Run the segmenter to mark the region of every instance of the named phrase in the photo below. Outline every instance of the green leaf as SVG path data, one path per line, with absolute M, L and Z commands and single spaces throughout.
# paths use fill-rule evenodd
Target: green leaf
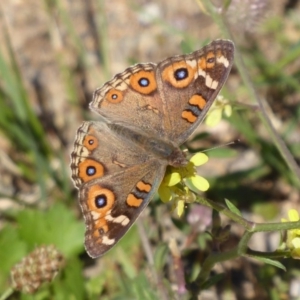
M 160 299 L 157 294 L 157 290 L 152 286 L 150 285 L 148 280 L 144 273 L 141 274 L 139 274 L 131 284 L 132 284 L 132 290 L 134 297 L 135 295 L 134 299 L 157 300 L 159 300 Z
M 8 283 L 9 274 L 10 270 L 14 264 L 18 263 L 26 253 L 27 248 L 25 242 L 21 241 L 17 233 L 17 229 L 9 225 L 0 230 L 0 260 L 1 264 L 0 273 L 0 290 L 5 290 L 4 286 Z
M 286 270 L 285 266 L 278 261 L 268 258 L 259 256 L 252 255 L 248 255 L 246 256 L 251 257 L 256 259 L 267 264 L 274 266 L 283 270 L 286 271 Z
M 55 278 L 53 282 L 53 286 L 54 294 L 53 299 L 61 300 L 66 299 L 87 299 L 85 293 L 84 280 L 82 270 L 82 264 L 78 258 L 73 258 L 68 261 L 66 266 L 62 272 L 58 274 L 57 278 Z
M 219 273 L 221 274 L 217 274 L 213 276 L 206 281 L 205 281 L 201 287 L 203 290 L 206 289 L 207 289 L 215 285 L 225 277 L 225 274 L 223 273 Z
M 104 291 L 107 279 L 107 274 L 105 273 L 101 273 L 97 275 L 89 279 L 90 280 L 86 282 L 86 288 L 88 293 L 92 300 L 93 299 L 98 299 L 99 297 L 102 293 Z
M 31 209 L 27 209 L 22 211 L 18 214 L 17 219 L 19 226 L 18 231 L 21 238 L 33 249 L 37 246 L 43 244 L 54 244 L 66 257 L 70 257 L 72 255 L 81 253 L 83 250 L 84 226 L 83 222 L 77 221 L 73 212 L 61 203 L 56 203 L 48 211 L 42 211 Z
M 237 215 L 242 217 L 242 215 L 239 209 L 231 202 L 227 199 L 225 199 L 225 202 L 229 210 Z
M 164 265 L 166 264 L 166 261 L 168 256 L 169 250 L 168 251 L 168 246 L 166 243 L 162 243 L 157 246 L 156 249 L 154 256 L 154 264 L 157 271 L 162 270 Z

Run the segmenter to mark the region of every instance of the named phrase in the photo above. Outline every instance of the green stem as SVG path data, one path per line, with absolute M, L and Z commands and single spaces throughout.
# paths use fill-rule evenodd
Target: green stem
M 253 232 L 250 232 L 246 231 L 242 237 L 237 247 L 237 251 L 238 255 L 242 255 L 246 253 L 248 248 L 248 243 L 251 238 L 253 234 Z
M 7 299 L 13 294 L 14 290 L 11 286 L 10 288 L 9 288 L 0 296 L 0 300 L 4 300 Z
M 299 229 L 300 227 L 300 221 L 292 222 L 284 222 L 262 223 L 255 223 L 247 220 L 240 216 L 235 214 L 225 207 L 211 200 L 206 199 L 198 196 L 196 200 L 196 202 L 211 208 L 221 213 L 229 218 L 233 221 L 239 224 L 244 227 L 246 231 L 250 233 L 261 232 L 270 232 L 275 231 L 286 230 Z
M 248 248 L 246 254 L 243 256 L 254 257 L 258 257 L 272 259 L 282 259 L 284 256 L 284 258 L 291 257 L 291 253 L 290 250 L 277 250 L 273 252 L 264 252 L 253 250 Z
M 202 285 L 201 283 L 204 283 L 209 276 L 212 268 L 213 268 L 216 263 L 218 263 L 232 259 L 233 259 L 239 256 L 237 249 L 236 247 L 235 249 L 228 251 L 220 253 L 213 253 L 208 256 L 204 262 L 202 266 L 201 272 L 196 280 L 198 282 Z
M 253 222 L 248 221 L 232 212 L 228 209 L 221 205 L 211 200 L 206 199 L 198 196 L 196 200 L 196 202 L 211 208 L 221 213 L 242 226 L 248 231 L 253 231 Z

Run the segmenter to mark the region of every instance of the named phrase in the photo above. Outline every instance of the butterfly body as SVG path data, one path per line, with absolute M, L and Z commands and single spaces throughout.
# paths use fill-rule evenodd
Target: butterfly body
M 146 135 L 133 129 L 126 128 L 117 124 L 108 124 L 109 128 L 112 130 L 123 139 L 130 142 L 135 144 L 135 145 L 143 150 L 147 153 L 151 154 L 155 159 L 160 160 L 162 164 L 166 163 L 171 166 L 178 167 L 186 165 L 187 163 L 185 156 L 181 150 L 170 142 L 168 142 L 153 136 Z
M 151 63 L 134 65 L 118 75 L 95 91 L 90 107 L 104 119 L 98 122 L 84 122 L 78 130 L 71 158 L 72 179 L 79 190 L 79 200 L 87 227 L 85 242 L 86 249 L 90 256 L 96 257 L 105 253 L 123 236 L 150 201 L 160 185 L 168 165 L 179 167 L 188 163 L 180 147 L 200 124 L 228 76 L 233 62 L 234 45 L 228 40 L 217 40 L 203 48 L 188 55 L 174 56 L 156 64 Z

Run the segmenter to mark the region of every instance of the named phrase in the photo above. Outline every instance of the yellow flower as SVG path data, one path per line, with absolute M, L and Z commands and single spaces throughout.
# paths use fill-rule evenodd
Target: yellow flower
M 218 123 L 219 123 L 222 118 L 223 112 L 225 116 L 230 117 L 232 113 L 232 108 L 228 100 L 224 99 L 224 97 L 219 95 L 213 104 L 207 115 L 206 119 L 205 120 L 206 125 L 210 126 L 214 126 Z
M 296 259 L 300 259 L 300 229 L 292 229 L 287 231 L 286 245 L 291 251 L 291 256 Z M 300 220 L 299 215 L 299 213 L 294 209 L 292 209 L 288 211 L 288 214 L 289 220 L 283 219 L 280 221 L 285 222 L 289 222 L 287 221 L 295 222 Z
M 201 191 L 205 191 L 209 189 L 209 184 L 207 180 L 201 176 L 197 175 L 195 167 L 202 165 L 208 161 L 208 157 L 203 153 L 198 153 L 191 157 L 191 158 L 186 166 L 178 168 L 168 167 L 166 174 L 158 190 L 159 196 L 163 202 L 168 202 L 174 199 L 173 209 L 177 211 L 178 216 L 181 216 L 184 211 L 185 203 L 191 203 L 195 201 L 195 195 L 186 184 L 191 183 L 195 188 Z

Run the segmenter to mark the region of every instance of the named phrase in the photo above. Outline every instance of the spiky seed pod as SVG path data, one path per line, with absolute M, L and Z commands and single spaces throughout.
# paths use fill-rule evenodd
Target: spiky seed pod
M 21 262 L 17 264 L 11 269 L 11 273 L 12 287 L 16 290 L 21 291 L 25 293 L 33 293 L 40 287 L 42 283 L 52 281 L 60 269 L 63 265 L 64 260 L 62 254 L 52 245 L 45 246 L 43 245 L 36 249 L 27 256 L 23 258 Z

